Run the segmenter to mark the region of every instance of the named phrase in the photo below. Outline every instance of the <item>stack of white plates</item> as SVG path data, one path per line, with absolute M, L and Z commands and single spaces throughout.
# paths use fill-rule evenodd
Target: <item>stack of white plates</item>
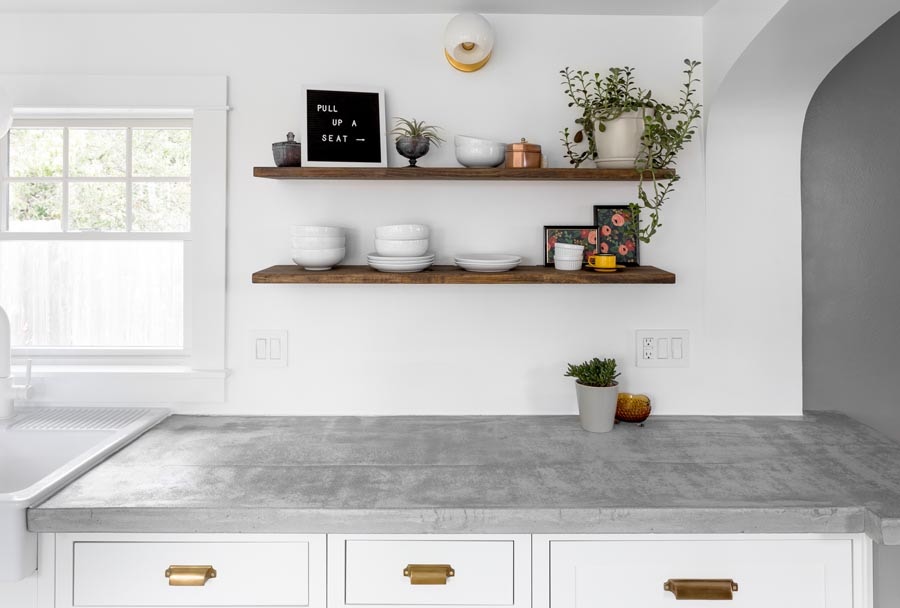
M 398 272 L 403 273 L 420 272 L 430 267 L 434 261 L 435 257 L 434 253 L 418 256 L 382 256 L 375 253 L 368 254 L 368 263 L 370 267 L 382 272 Z
M 454 257 L 455 264 L 468 271 L 477 272 L 502 272 L 511 270 L 520 264 L 522 259 L 520 256 L 505 254 L 465 254 Z

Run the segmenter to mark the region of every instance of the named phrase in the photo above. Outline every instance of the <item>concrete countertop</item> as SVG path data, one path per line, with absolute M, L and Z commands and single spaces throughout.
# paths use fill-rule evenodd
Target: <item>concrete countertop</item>
M 827 533 L 866 532 L 879 543 L 900 544 L 900 445 L 844 415 L 811 412 L 802 418 L 746 417 L 652 417 L 643 428 L 620 424 L 609 434 L 583 433 L 575 416 L 404 417 L 172 417 L 28 513 L 29 530 L 41 532 L 251 532 L 346 533 Z

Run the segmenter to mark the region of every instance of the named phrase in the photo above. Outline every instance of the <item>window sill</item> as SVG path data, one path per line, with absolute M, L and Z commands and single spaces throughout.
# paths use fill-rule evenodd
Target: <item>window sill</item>
M 143 365 L 34 365 L 32 372 L 33 389 L 30 401 L 36 403 L 62 403 L 71 402 L 104 404 L 117 403 L 165 404 L 184 403 L 220 403 L 225 401 L 225 381 L 228 370 L 194 370 L 181 366 Z M 23 378 L 25 371 L 24 366 L 13 366 L 13 374 L 18 379 Z

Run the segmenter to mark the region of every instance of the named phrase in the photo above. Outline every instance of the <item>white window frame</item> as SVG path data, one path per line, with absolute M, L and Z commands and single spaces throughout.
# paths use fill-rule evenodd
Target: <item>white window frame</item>
M 60 119 L 90 122 L 99 118 L 185 119 L 191 121 L 192 139 L 191 193 L 192 197 L 190 236 L 185 238 L 185 323 L 184 350 L 164 352 L 158 349 L 98 349 L 95 356 L 80 348 L 73 356 L 68 349 L 15 349 L 13 371 L 21 373 L 26 359 L 34 360 L 34 402 L 124 403 L 218 403 L 225 399 L 225 266 L 227 139 L 227 79 L 223 76 L 145 76 L 23 75 L 0 74 L 0 83 L 13 95 L 14 121 Z M 3 233 L 0 237 L 14 240 L 55 238 L 84 240 L 161 238 L 151 233 L 91 233 L 89 237 L 75 233 Z

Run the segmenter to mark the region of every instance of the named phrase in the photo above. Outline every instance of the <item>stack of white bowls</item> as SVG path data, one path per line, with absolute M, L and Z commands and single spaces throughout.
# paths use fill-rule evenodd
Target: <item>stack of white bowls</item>
M 566 243 L 561 243 L 557 242 L 554 247 L 554 265 L 557 270 L 581 270 L 584 259 L 584 246 Z
M 346 238 L 345 231 L 342 227 L 322 226 L 304 226 L 296 225 L 291 227 L 292 258 L 295 263 L 307 270 L 316 271 L 329 270 L 343 259 L 346 253 Z
M 428 253 L 430 231 L 428 226 L 419 224 L 402 224 L 381 226 L 375 229 L 375 252 L 368 255 L 368 262 L 371 267 L 382 272 L 417 272 L 430 268 L 435 258 L 434 253 Z

